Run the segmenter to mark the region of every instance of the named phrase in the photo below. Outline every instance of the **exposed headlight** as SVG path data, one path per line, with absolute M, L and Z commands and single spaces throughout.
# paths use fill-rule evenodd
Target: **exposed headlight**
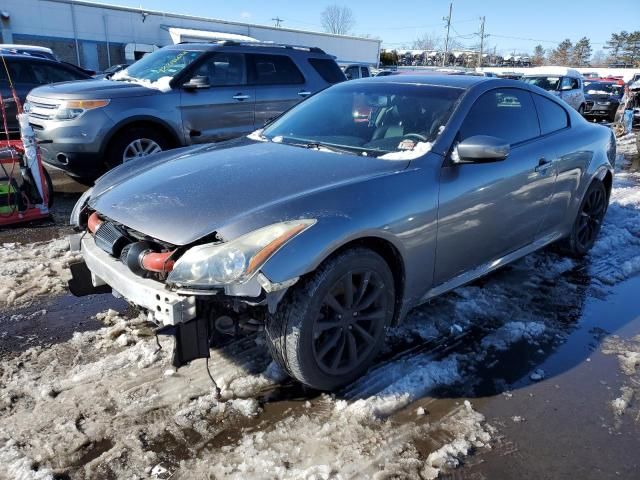
M 80 227 L 80 215 L 82 211 L 87 203 L 92 193 L 93 187 L 91 187 L 84 192 L 76 203 L 72 211 L 70 219 L 70 225 L 76 227 Z
M 233 283 L 243 283 L 252 277 L 276 251 L 288 241 L 315 223 L 315 219 L 304 219 L 278 223 L 253 231 L 227 243 L 208 244 L 192 247 L 177 261 L 168 277 L 168 282 L 179 286 L 200 287 L 206 287 L 227 285 Z
M 111 101 L 107 99 L 103 99 L 101 100 L 74 100 L 64 101 L 58 108 L 54 116 L 55 119 L 60 120 L 70 120 L 78 117 L 87 111 L 107 106 Z

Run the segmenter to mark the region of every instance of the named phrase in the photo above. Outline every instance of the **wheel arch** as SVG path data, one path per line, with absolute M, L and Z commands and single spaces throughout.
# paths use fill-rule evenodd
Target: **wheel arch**
M 182 144 L 177 133 L 168 123 L 155 117 L 147 116 L 135 116 L 126 119 L 117 124 L 108 132 L 102 145 L 102 155 L 106 153 L 109 146 L 114 139 L 126 129 L 137 128 L 150 128 L 160 130 L 170 142 L 171 148 L 176 148 Z

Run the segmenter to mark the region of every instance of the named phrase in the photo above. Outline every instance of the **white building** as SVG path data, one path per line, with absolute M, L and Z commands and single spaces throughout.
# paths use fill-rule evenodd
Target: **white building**
M 112 64 L 132 62 L 148 52 L 169 44 L 185 41 L 224 39 L 236 36 L 264 41 L 318 47 L 330 54 L 336 56 L 339 63 L 356 63 L 377 65 L 381 40 L 281 28 L 142 9 L 71 0 L 1 0 L 1 43 L 31 44 L 49 47 L 63 60 L 94 70 L 101 70 Z

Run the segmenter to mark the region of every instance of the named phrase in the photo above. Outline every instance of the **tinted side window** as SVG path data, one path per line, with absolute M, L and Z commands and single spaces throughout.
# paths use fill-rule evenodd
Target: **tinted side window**
M 355 79 L 360 78 L 359 72 L 359 68 L 356 66 L 353 66 L 346 68 L 345 73 L 346 77 L 350 79 Z
M 572 86 L 573 84 L 573 82 L 571 78 L 569 77 L 563 77 L 561 81 L 561 87 L 562 89 L 569 88 L 576 88 Z
M 528 92 L 517 89 L 496 89 L 485 93 L 473 105 L 464 121 L 459 133 L 459 141 L 477 135 L 488 135 L 501 138 L 512 144 L 532 139 L 540 135 L 540 131 L 536 111 L 531 96 Z
M 262 85 L 289 84 L 299 84 L 304 83 L 305 79 L 295 64 L 289 57 L 281 55 L 250 55 L 250 62 L 252 71 L 251 80 L 251 84 Z
M 568 115 L 564 108 L 554 102 L 539 95 L 534 94 L 533 96 L 539 117 L 541 130 L 543 135 L 565 128 L 569 126 Z
M 361 67 L 361 76 L 362 78 L 369 77 L 369 69 L 366 67 Z
M 11 79 L 15 84 L 22 83 L 30 84 L 34 84 L 38 83 L 37 78 L 34 71 L 32 67 L 29 63 L 20 61 L 16 62 L 15 61 L 8 64 L 8 68 Z
M 237 53 L 214 53 L 207 58 L 194 72 L 191 76 L 207 76 L 210 86 L 224 86 L 241 85 L 246 84 L 246 71 L 244 55 Z
M 307 60 L 324 80 L 331 84 L 338 83 L 345 80 L 344 74 L 334 60 L 328 59 L 311 58 Z
M 34 67 L 34 72 L 39 83 L 45 84 L 69 81 L 86 79 L 86 77 L 80 75 L 80 74 L 59 66 L 47 64 L 36 64 Z

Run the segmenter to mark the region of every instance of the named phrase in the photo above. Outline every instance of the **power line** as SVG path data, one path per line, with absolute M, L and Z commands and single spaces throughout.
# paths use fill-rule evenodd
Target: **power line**
M 271 20 L 275 22 L 275 26 L 276 28 L 280 28 L 281 26 L 281 24 L 284 20 L 278 17 L 273 18 Z

